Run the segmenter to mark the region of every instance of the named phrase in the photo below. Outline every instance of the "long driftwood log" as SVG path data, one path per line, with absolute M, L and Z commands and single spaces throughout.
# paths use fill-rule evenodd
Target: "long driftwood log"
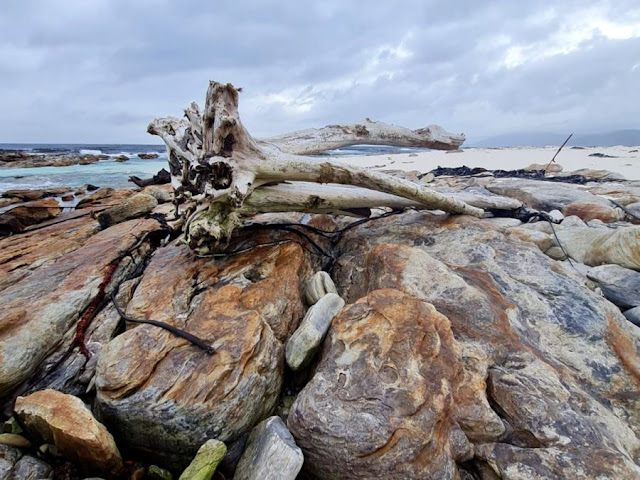
M 448 134 L 436 126 L 414 131 L 368 120 L 358 126 L 331 126 L 315 130 L 308 130 L 263 140 L 253 139 L 240 120 L 238 109 L 239 89 L 228 83 L 210 82 L 203 113 L 194 102 L 185 111 L 184 118 L 167 117 L 154 120 L 148 127 L 148 132 L 161 137 L 167 146 L 171 178 L 177 202 L 189 202 L 184 215 L 183 233 L 189 245 L 200 253 L 207 252 L 229 236 L 247 218 L 258 213 L 280 211 L 322 212 L 378 206 L 412 206 L 480 217 L 484 211 L 455 198 L 438 193 L 422 185 L 379 172 L 343 163 L 329 158 L 304 156 L 295 153 L 315 153 L 346 145 L 378 143 L 396 146 L 414 146 L 455 149 L 464 141 L 464 136 Z M 322 184 L 321 188 L 301 185 L 281 187 L 282 182 L 312 182 Z M 361 188 L 348 193 L 334 185 L 339 184 Z

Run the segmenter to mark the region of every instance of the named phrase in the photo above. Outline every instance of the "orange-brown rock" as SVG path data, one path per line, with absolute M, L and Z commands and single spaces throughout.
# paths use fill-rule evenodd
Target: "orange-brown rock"
M 62 375 L 61 388 L 72 388 L 68 372 L 53 369 L 60 357 L 65 356 L 72 340 L 79 319 L 99 292 L 99 286 L 111 270 L 112 276 L 104 292 L 107 296 L 115 285 L 126 277 L 149 252 L 148 242 L 143 242 L 136 250 L 130 251 L 146 234 L 163 229 L 156 220 L 132 220 L 101 232 L 96 221 L 88 215 L 91 210 L 67 215 L 68 220 L 35 231 L 13 236 L 0 240 L 0 303 L 2 310 L 0 321 L 0 399 L 11 399 L 20 385 L 22 389 L 39 384 L 41 389 L 56 380 L 58 374 Z M 82 369 L 86 362 L 83 356 L 73 352 L 68 358 L 77 361 L 74 372 Z
M 614 207 L 598 202 L 577 201 L 566 206 L 563 210 L 563 215 L 568 216 L 575 215 L 585 221 L 597 219 L 607 223 L 623 220 L 624 216 L 623 211 Z
M 25 397 L 18 397 L 15 406 L 15 411 L 31 435 L 41 439 L 43 443 L 54 444 L 60 453 L 68 459 L 79 464 L 89 471 L 104 472 L 108 473 L 118 471 L 122 466 L 122 459 L 112 436 L 103 425 L 96 420 L 91 412 L 79 398 L 53 390 L 42 390 Z
M 639 478 L 640 470 L 635 461 L 640 453 L 640 364 L 640 332 L 624 319 L 616 307 L 585 287 L 585 278 L 566 265 L 548 259 L 534 245 L 512 240 L 489 223 L 465 217 L 437 217 L 423 213 L 405 213 L 350 230 L 341 242 L 339 256 L 332 276 L 340 293 L 349 303 L 380 288 L 395 288 L 431 304 L 451 321 L 451 329 L 462 350 L 462 378 L 453 402 L 454 418 L 478 450 L 472 462 L 477 470 L 512 479 L 558 478 L 571 477 L 579 470 L 585 478 Z M 584 228 L 605 235 L 599 248 L 607 244 L 609 252 L 630 251 L 637 226 L 614 230 Z M 541 466 L 552 466 L 550 477 Z M 461 473 L 468 467 L 457 465 Z M 343 447 L 336 441 L 336 451 Z
M 210 438 L 231 442 L 247 432 L 273 409 L 280 393 L 284 363 L 284 342 L 297 326 L 305 311 L 301 297 L 301 283 L 308 277 L 305 251 L 295 243 L 258 249 L 241 255 L 216 260 L 198 258 L 185 246 L 172 245 L 159 249 L 148 266 L 127 308 L 127 314 L 135 318 L 148 318 L 169 323 L 200 337 L 215 348 L 215 353 L 210 355 L 167 331 L 148 325 L 138 326 L 115 338 L 101 354 L 97 371 L 98 405 L 100 416 L 111 431 L 129 447 L 145 453 L 164 465 L 176 462 L 183 464 L 193 457 L 200 445 Z
M 311 381 L 303 390 L 292 407 L 288 420 L 288 426 L 305 455 L 304 468 L 318 478 L 416 478 L 451 479 L 458 478 L 455 462 L 469 459 L 473 453 L 455 420 L 454 396 L 462 376 L 461 352 L 453 337 L 448 319 L 437 312 L 433 306 L 396 290 L 387 289 L 373 291 L 345 309 L 334 319 L 320 362 Z
M 0 235 L 21 232 L 27 227 L 57 216 L 57 215 L 63 211 L 56 199 L 46 199 L 33 202 L 15 207 L 0 215 Z

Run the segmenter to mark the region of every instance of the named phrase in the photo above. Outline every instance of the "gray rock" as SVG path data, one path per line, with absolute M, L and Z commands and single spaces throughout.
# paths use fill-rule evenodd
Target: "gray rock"
M 628 310 L 624 312 L 624 316 L 632 323 L 637 326 L 640 327 L 640 306 Z
M 626 205 L 625 210 L 630 214 L 637 220 L 640 219 L 640 202 L 634 202 L 634 203 Z
M 585 227 L 586 225 L 584 221 L 579 217 L 574 215 L 570 216 L 566 216 L 563 220 L 560 226 L 556 226 L 556 228 L 560 228 L 581 227 Z
M 102 227 L 106 228 L 130 219 L 141 217 L 152 211 L 158 204 L 158 200 L 152 196 L 144 193 L 138 193 L 125 201 L 122 205 L 112 207 L 98 214 L 97 219 Z
M 18 480 L 37 480 L 53 478 L 53 474 L 52 467 L 44 461 L 31 456 L 23 456 L 14 466 L 12 473 L 12 478 Z
M 596 282 L 601 289 L 605 297 L 623 310 L 627 310 L 640 305 L 640 273 L 617 265 L 602 265 L 591 269 L 587 274 L 588 278 Z
M 313 305 L 321 298 L 328 293 L 337 293 L 337 291 L 333 281 L 327 272 L 319 271 L 314 274 L 309 280 L 305 289 L 304 294 L 305 300 L 308 305 Z
M 295 371 L 299 370 L 309 364 L 312 359 L 321 345 L 324 339 L 333 319 L 344 306 L 345 302 L 340 296 L 334 293 L 327 293 L 316 303 L 310 307 L 299 327 L 289 339 L 286 345 L 286 361 L 290 368 Z
M 304 462 L 303 454 L 280 417 L 274 416 L 263 421 L 254 428 L 250 435 L 244 452 L 236 468 L 234 480 L 295 480 Z
M 568 184 L 516 178 L 501 178 L 494 180 L 486 186 L 486 189 L 496 194 L 514 198 L 528 206 L 535 209 L 544 211 L 561 210 L 566 206 L 574 202 L 579 201 L 608 204 L 608 200 L 602 198 Z
M 495 217 L 493 218 L 489 218 L 483 219 L 493 225 L 497 228 L 504 229 L 518 227 L 523 224 L 520 220 L 511 218 L 499 217 Z
M 15 465 L 19 460 L 22 456 L 22 452 L 17 448 L 6 445 L 0 444 L 0 480 L 7 480 L 10 478 L 11 472 Z
M 640 349 L 640 330 L 625 319 L 617 307 L 585 286 L 583 277 L 566 262 L 552 262 L 533 245 L 513 240 L 486 222 L 463 216 L 440 219 L 423 213 L 409 212 L 368 224 L 367 228 L 349 230 L 342 239 L 340 255 L 332 275 L 347 304 L 378 288 L 395 288 L 431 303 L 450 320 L 453 333 L 462 350 L 463 380 L 459 390 L 451 385 L 457 422 L 474 446 L 476 458 L 483 458 L 499 477 L 515 479 L 550 478 L 575 478 L 575 471 L 582 471 L 582 478 L 640 478 L 640 470 L 633 460 L 640 448 L 640 391 L 637 381 L 637 353 Z M 354 428 L 352 422 L 330 423 L 336 401 L 322 403 L 321 398 L 335 391 L 342 399 L 373 403 L 383 390 L 357 397 L 345 395 L 354 391 L 354 374 L 341 376 L 338 368 L 331 377 L 323 365 L 336 328 L 349 306 L 332 323 L 315 376 L 300 394 L 289 417 L 289 426 L 305 456 L 305 470 L 312 451 L 321 449 L 319 433 L 328 430 L 338 438 Z M 308 446 L 300 440 L 291 424 L 298 406 L 322 371 L 326 387 L 314 387 L 316 404 L 308 404 L 303 413 L 318 412 L 326 417 L 307 417 L 306 423 L 319 427 L 315 434 L 310 429 Z M 592 246 L 601 254 L 628 260 L 633 257 L 635 227 L 624 227 L 617 238 L 626 242 L 624 248 L 609 243 L 613 237 L 601 239 L 607 243 Z M 336 358 L 350 360 L 346 343 L 334 343 Z M 370 319 L 362 330 L 362 342 L 374 333 Z M 402 433 L 402 442 L 408 442 L 405 431 L 396 425 L 396 438 Z M 354 411 L 353 422 L 363 419 L 365 410 Z M 336 440 L 331 445 L 337 450 L 348 444 Z M 377 363 L 380 377 L 388 366 L 384 363 Z M 502 434 L 495 424 L 508 425 Z
M 608 264 L 614 264 L 635 270 L 640 270 L 640 226 L 630 226 L 611 229 L 606 227 L 602 228 L 579 227 L 562 229 L 557 231 L 557 236 L 560 242 L 571 258 L 579 262 L 592 266 L 596 266 Z

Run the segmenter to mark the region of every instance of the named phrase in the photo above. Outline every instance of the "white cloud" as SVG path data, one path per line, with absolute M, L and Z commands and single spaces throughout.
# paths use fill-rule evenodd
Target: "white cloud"
M 0 15 L 0 142 L 156 142 L 145 133 L 147 124 L 154 116 L 178 115 L 192 99 L 201 103 L 209 79 L 229 81 L 244 88 L 240 112 L 251 133 L 267 136 L 293 129 L 361 119 L 367 116 L 416 128 L 436 122 L 453 131 L 464 131 L 470 138 L 517 130 L 565 127 L 578 131 L 582 129 L 637 128 L 640 106 L 628 99 L 640 97 L 640 11 L 635 0 L 558 0 L 551 5 L 547 1 L 473 0 L 403 0 L 363 4 L 354 0 L 325 0 L 311 3 L 288 0 L 185 0 L 177 3 L 166 0 L 1 0 Z

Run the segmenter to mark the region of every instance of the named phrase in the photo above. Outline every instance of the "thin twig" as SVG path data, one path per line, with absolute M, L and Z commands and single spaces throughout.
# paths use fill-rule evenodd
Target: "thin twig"
M 215 351 L 214 347 L 206 343 L 205 341 L 194 335 L 164 322 L 153 320 L 149 320 L 135 319 L 126 315 L 121 309 L 117 302 L 115 295 L 116 295 L 117 290 L 111 291 L 111 300 L 117 312 L 122 319 L 129 322 L 152 325 L 166 330 L 186 340 L 192 344 L 200 348 L 210 355 L 214 355 Z
M 572 137 L 573 133 L 571 133 L 557 151 L 551 160 L 545 168 L 545 174 L 551 163 L 555 162 L 555 159 L 560 152 L 567 143 L 571 137 Z

